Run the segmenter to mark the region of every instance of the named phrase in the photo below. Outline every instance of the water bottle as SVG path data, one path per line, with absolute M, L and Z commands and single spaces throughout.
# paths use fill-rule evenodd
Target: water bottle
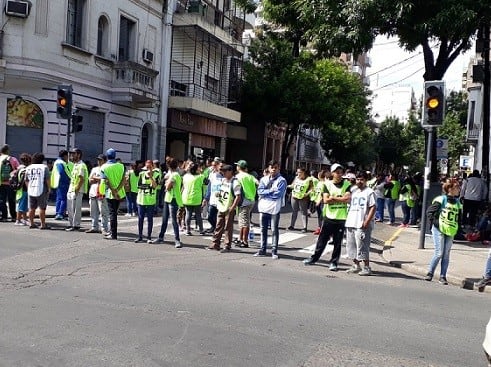
M 254 241 L 255 234 L 254 231 L 250 231 L 249 234 L 249 240 L 250 242 Z

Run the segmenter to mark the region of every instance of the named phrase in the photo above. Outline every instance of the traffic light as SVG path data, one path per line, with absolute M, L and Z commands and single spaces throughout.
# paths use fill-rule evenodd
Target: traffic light
M 81 132 L 83 128 L 82 122 L 83 118 L 83 116 L 75 115 L 76 114 L 72 115 L 71 124 L 71 131 L 72 133 Z
M 445 104 L 445 86 L 444 81 L 428 81 L 424 83 L 424 90 L 425 94 L 423 104 L 423 110 L 422 127 L 428 127 L 440 126 L 443 124 Z
M 59 85 L 57 91 L 57 117 L 63 119 L 67 119 L 71 116 L 72 104 L 72 85 Z

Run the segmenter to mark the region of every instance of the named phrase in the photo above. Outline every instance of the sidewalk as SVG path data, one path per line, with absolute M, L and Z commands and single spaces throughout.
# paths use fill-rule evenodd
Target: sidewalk
M 411 273 L 422 276 L 427 274 L 428 265 L 434 253 L 433 239 L 428 234 L 425 239 L 425 249 L 418 249 L 420 232 L 418 228 L 394 228 L 394 234 L 389 240 L 385 241 L 383 252 L 383 258 L 395 267 L 401 268 Z M 452 247 L 450 255 L 450 262 L 447 276 L 448 282 L 466 289 L 474 290 L 474 282 L 482 278 L 490 247 L 483 245 L 480 241 L 474 242 L 455 241 Z M 439 275 L 439 267 L 438 265 L 433 281 L 434 282 L 438 281 Z M 491 285 L 484 290 L 491 293 Z

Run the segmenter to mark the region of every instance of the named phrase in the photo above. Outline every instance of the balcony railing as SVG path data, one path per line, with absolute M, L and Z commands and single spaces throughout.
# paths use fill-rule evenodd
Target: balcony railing
M 114 87 L 124 87 L 137 89 L 146 92 L 155 93 L 155 79 L 159 72 L 132 61 L 122 61 L 124 62 L 119 62 L 114 65 L 114 78 L 113 83 Z
M 480 130 L 478 129 L 468 129 L 467 132 L 467 141 L 472 142 L 476 142 L 479 140 Z

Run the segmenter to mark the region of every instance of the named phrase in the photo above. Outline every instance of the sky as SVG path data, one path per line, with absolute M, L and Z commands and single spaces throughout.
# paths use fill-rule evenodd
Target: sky
M 419 100 L 423 90 L 423 84 L 424 62 L 421 47 L 412 53 L 407 52 L 400 48 L 396 37 L 388 38 L 385 36 L 379 36 L 369 54 L 372 61 L 372 66 L 367 69 L 367 74 L 370 78 L 370 89 L 375 93 L 390 83 L 386 88 L 398 86 L 410 86 L 414 89 L 416 98 Z M 473 48 L 466 53 L 458 57 L 451 65 L 447 71 L 444 78 L 446 85 L 447 92 L 462 89 L 462 73 L 467 68 L 470 58 L 474 53 Z

